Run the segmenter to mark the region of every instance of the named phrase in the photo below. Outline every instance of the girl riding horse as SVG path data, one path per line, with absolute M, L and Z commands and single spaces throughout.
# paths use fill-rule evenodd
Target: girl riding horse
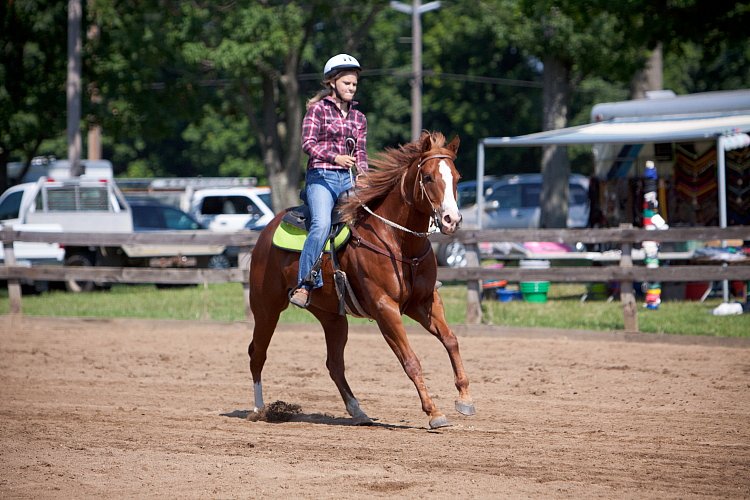
M 346 296 L 347 305 L 353 310 L 355 299 L 363 314 L 376 322 L 383 336 L 416 388 L 431 428 L 446 426 L 449 421 L 434 403 L 425 384 L 419 360 L 410 345 L 401 319 L 402 313 L 413 318 L 440 341 L 448 353 L 458 394 L 455 407 L 462 414 L 471 416 L 475 412 L 456 337 L 446 322 L 443 304 L 436 289 L 437 265 L 427 233 L 433 220 L 444 234 L 454 234 L 461 220 L 456 201 L 456 186 L 459 176 L 454 163 L 459 144 L 458 137 L 447 145 L 442 134 L 425 132 L 419 140 L 396 149 L 389 149 L 372 161 L 366 187 L 359 188 L 341 207 L 352 231 L 350 242 L 335 254 L 340 268 L 345 274 L 353 297 Z M 255 417 L 264 408 L 262 373 L 269 345 L 281 313 L 288 305 L 288 293 L 298 285 L 299 254 L 273 246 L 273 236 L 285 213 L 280 212 L 262 232 L 253 251 L 250 272 L 250 302 L 255 322 L 252 340 L 248 349 L 254 392 Z M 327 254 L 322 261 L 321 272 L 328 278 L 311 297 L 307 309 L 322 323 L 327 349 L 326 366 L 344 401 L 347 410 L 356 423 L 371 423 L 370 419 L 361 408 L 345 377 L 344 352 L 348 336 L 347 316 L 339 313 L 339 297 L 331 276 L 333 272 L 332 259 Z

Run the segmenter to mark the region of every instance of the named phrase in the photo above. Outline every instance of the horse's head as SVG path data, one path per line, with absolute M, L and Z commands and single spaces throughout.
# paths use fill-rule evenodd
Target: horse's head
M 417 168 L 417 184 L 414 198 L 419 202 L 417 206 L 425 212 L 432 216 L 443 234 L 452 234 L 457 230 L 462 219 L 457 203 L 457 183 L 460 176 L 454 164 L 460 141 L 457 135 L 447 146 L 438 146 L 434 144 L 432 135 L 424 134 L 421 140 L 421 154 Z

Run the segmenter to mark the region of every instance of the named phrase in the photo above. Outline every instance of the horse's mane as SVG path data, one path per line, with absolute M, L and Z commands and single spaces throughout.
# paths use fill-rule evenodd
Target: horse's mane
M 445 136 L 439 132 L 430 132 L 424 131 L 418 140 L 402 145 L 397 148 L 387 148 L 383 151 L 376 154 L 369 162 L 369 169 L 365 176 L 366 187 L 357 187 L 355 195 L 350 196 L 340 205 L 339 209 L 344 220 L 350 223 L 356 220 L 364 210 L 362 204 L 372 204 L 386 197 L 403 178 L 410 166 L 416 162 L 423 155 L 422 144 L 428 135 L 433 149 L 445 147 Z

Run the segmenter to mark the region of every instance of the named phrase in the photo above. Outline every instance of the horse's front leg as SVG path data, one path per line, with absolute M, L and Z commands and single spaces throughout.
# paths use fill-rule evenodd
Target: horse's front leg
M 401 363 L 404 370 L 415 386 L 419 395 L 423 410 L 429 417 L 429 426 L 433 429 L 449 425 L 447 418 L 437 408 L 429 394 L 424 381 L 422 368 L 419 360 L 409 344 L 405 329 L 402 323 L 399 308 L 394 302 L 383 304 L 386 300 L 381 299 L 377 314 L 375 318 L 383 336 Z
M 407 310 L 407 315 L 417 321 L 427 330 L 439 339 L 448 353 L 454 373 L 454 381 L 459 394 L 458 398 L 455 402 L 455 407 L 457 411 L 464 415 L 470 416 L 475 414 L 476 410 L 469 391 L 469 381 L 465 371 L 459 349 L 458 340 L 448 325 L 445 316 L 443 303 L 437 291 L 433 291 L 432 303 L 421 303 Z

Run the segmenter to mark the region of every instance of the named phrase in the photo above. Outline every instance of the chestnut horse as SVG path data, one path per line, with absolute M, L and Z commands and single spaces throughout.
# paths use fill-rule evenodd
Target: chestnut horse
M 429 394 L 424 381 L 421 365 L 410 345 L 400 316 L 406 313 L 442 342 L 449 356 L 458 393 L 455 408 L 462 414 L 472 416 L 475 412 L 456 337 L 446 322 L 443 303 L 436 289 L 437 264 L 427 235 L 433 220 L 444 234 L 455 233 L 461 219 L 456 200 L 456 185 L 459 175 L 454 164 L 459 144 L 457 137 L 448 145 L 442 134 L 424 132 L 419 140 L 394 149 L 388 149 L 372 160 L 372 169 L 366 174 L 364 182 L 339 208 L 352 230 L 351 240 L 337 254 L 341 270 L 345 272 L 356 300 L 346 297 L 348 308 L 374 320 L 416 388 L 431 429 L 449 425 L 446 416 L 439 411 Z M 262 232 L 252 253 L 250 273 L 250 302 L 255 324 L 248 351 L 253 382 L 255 413 L 264 408 L 261 373 L 267 357 L 267 350 L 281 313 L 288 305 L 288 293 L 297 285 L 298 253 L 272 246 L 272 237 L 284 214 L 280 212 Z M 358 425 L 372 422 L 361 408 L 345 377 L 344 352 L 348 336 L 348 317 L 339 313 L 339 299 L 332 277 L 333 270 L 330 256 L 325 254 L 322 264 L 324 286 L 312 291 L 308 309 L 323 326 L 327 350 L 326 366 L 343 399 L 348 412 Z

